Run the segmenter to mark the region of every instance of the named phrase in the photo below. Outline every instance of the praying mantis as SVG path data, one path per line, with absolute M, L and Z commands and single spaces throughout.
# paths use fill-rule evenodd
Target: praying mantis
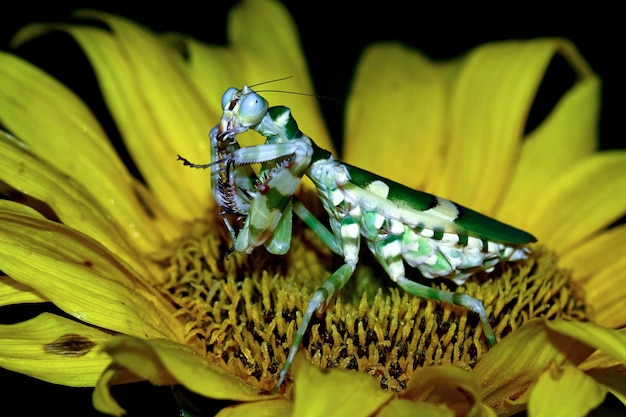
M 335 159 L 330 152 L 317 146 L 313 140 L 301 132 L 289 108 L 282 106 L 270 107 L 267 101 L 245 84 L 242 89 L 229 88 L 222 97 L 223 113 L 219 124 L 210 131 L 212 158 L 209 164 L 195 164 L 178 155 L 185 165 L 195 168 L 211 168 L 212 192 L 232 238 L 233 245 L 229 252 L 249 253 L 262 244 L 271 254 L 283 254 L 290 250 L 293 212 L 309 226 L 332 251 L 343 258 L 343 263 L 314 293 L 308 303 L 275 387 L 276 393 L 285 380 L 315 311 L 323 312 L 333 297 L 351 278 L 359 261 L 360 246 L 363 241 L 393 282 L 409 294 L 460 306 L 478 315 L 488 344 L 494 346 L 496 337 L 487 317 L 482 301 L 465 294 L 436 289 L 406 278 L 406 266 L 418 269 L 424 278 L 448 278 L 460 286 L 473 274 L 482 270 L 491 272 L 499 262 L 524 260 L 530 252 L 529 244 L 536 241 L 535 236 L 445 199 L 413 189 Z M 293 196 L 304 174 L 311 179 L 328 217 L 329 229 Z M 240 148 L 236 136 L 251 128 L 266 138 L 265 144 Z M 261 164 L 258 177 L 250 167 L 255 164 Z M 237 223 L 234 227 L 228 219 L 229 215 L 235 216 Z

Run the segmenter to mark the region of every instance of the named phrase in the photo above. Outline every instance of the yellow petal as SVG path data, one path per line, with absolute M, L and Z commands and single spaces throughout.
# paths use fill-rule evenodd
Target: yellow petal
M 173 309 L 156 291 L 150 282 L 137 275 L 124 263 L 94 240 L 61 224 L 22 214 L 0 210 L 0 269 L 12 278 L 40 293 L 68 314 L 88 323 L 104 328 L 141 337 L 165 337 L 182 341 L 183 325 L 173 318 Z
M 612 250 L 616 248 L 626 247 L 626 225 L 621 225 L 601 232 L 579 244 L 562 254 L 559 262 L 561 266 L 572 269 L 572 279 L 578 282 L 586 280 L 609 265 L 616 263 L 624 259 L 623 253 L 618 250 Z
M 7 200 L 0 200 L 0 209 L 7 213 L 12 213 L 18 215 L 23 215 L 41 220 L 45 220 L 44 216 L 33 208 L 29 206 L 15 201 Z M 2 133 L 0 130 L 0 136 Z M 0 167 L 2 166 L 0 163 Z
M 565 365 L 562 370 L 554 366 L 544 372 L 537 381 L 530 394 L 528 409 L 529 415 L 536 417 L 582 417 L 587 416 L 590 411 L 602 403 L 607 391 L 603 386 L 599 384 L 592 378 L 572 365 Z
M 602 327 L 590 322 L 548 321 L 546 323 L 549 328 L 554 331 L 572 338 L 587 346 L 602 350 L 605 353 L 612 356 L 623 364 L 626 364 L 626 333 L 615 330 Z
M 624 252 L 614 249 L 626 247 L 626 225 L 622 225 L 603 232 L 585 241 L 563 254 L 560 261 L 562 267 L 572 269 L 572 280 L 576 282 L 582 292 L 591 317 L 595 323 L 608 327 L 617 328 L 626 325 L 626 312 L 623 307 L 623 301 L 626 296 L 626 288 L 623 284 L 626 274 L 626 257 L 622 256 Z
M 199 217 L 210 202 L 210 181 L 198 181 L 177 159 L 177 153 L 193 159 L 206 160 L 210 158 L 207 134 L 213 123 L 207 120 L 208 109 L 187 76 L 180 68 L 178 55 L 155 35 L 140 26 L 120 17 L 94 11 L 83 11 L 78 14 L 83 17 L 102 20 L 111 27 L 113 33 L 98 28 L 50 24 L 30 25 L 16 36 L 18 42 L 49 31 L 62 30 L 73 36 L 86 53 L 97 75 L 104 97 L 120 131 L 130 154 L 152 190 L 160 201 L 174 217 L 185 219 Z
M 109 341 L 104 347 L 104 351 L 110 355 L 113 361 L 112 368 L 104 375 L 105 379 L 98 383 L 94 396 L 94 404 L 100 410 L 113 410 L 118 407 L 108 391 L 110 384 L 118 382 L 119 378 L 127 380 L 130 375 L 134 375 L 158 385 L 166 385 L 181 384 L 191 391 L 209 398 L 243 401 L 259 400 L 260 396 L 256 390 L 218 368 L 213 366 L 204 358 L 185 346 L 168 340 L 154 340 L 146 341 L 127 336 L 117 336 Z M 263 398 L 272 399 L 271 395 Z M 98 396 L 97 406 L 95 400 Z
M 417 403 L 403 399 L 398 399 L 391 402 L 383 407 L 380 412 L 376 414 L 376 417 L 412 417 L 416 416 L 425 417 L 452 417 L 456 415 L 452 410 L 440 405 L 438 405 L 427 403 Z
M 49 301 L 38 292 L 29 287 L 6 276 L 0 276 L 0 306 L 29 303 L 40 303 Z
M 136 246 L 153 248 L 162 239 L 154 228 L 153 221 L 143 208 L 145 203 L 138 200 L 136 193 L 137 183 L 129 174 L 106 137 L 101 127 L 87 108 L 70 90 L 36 67 L 12 55 L 0 52 L 0 119 L 3 125 L 20 139 L 19 145 L 36 156 L 37 163 L 12 171 L 12 175 L 2 172 L 2 179 L 10 184 L 19 180 L 19 175 L 24 169 L 37 170 L 42 164 L 41 160 L 45 161 L 64 176 L 69 176 L 86 190 L 92 190 L 90 198 L 97 202 L 106 212 L 107 221 L 117 223 Z M 25 187 L 19 190 L 31 196 L 30 189 Z M 10 140 L 3 131 L 2 142 Z M 59 181 L 56 187 L 61 187 L 64 181 Z M 2 150 L 2 156 L 8 151 Z M 59 216 L 66 215 L 62 211 Z
M 450 140 L 447 144 L 447 153 L 439 189 L 442 194 L 487 214 L 492 214 L 503 193 L 509 185 L 519 154 L 520 143 L 528 113 L 532 105 L 535 94 L 550 61 L 559 51 L 583 74 L 590 74 L 589 68 L 571 44 L 563 39 L 536 39 L 525 41 L 510 41 L 483 45 L 471 51 L 459 64 L 458 72 L 451 87 L 448 123 Z
M 108 387 L 118 382 L 118 370 L 114 367 L 110 366 L 104 370 L 97 382 L 92 398 L 94 408 L 102 413 L 117 416 L 121 416 L 125 414 L 125 410 L 115 401 Z
M 528 227 L 540 241 L 544 241 L 554 250 L 563 253 L 581 243 L 618 219 L 626 212 L 626 194 L 618 191 L 626 189 L 626 151 L 611 151 L 599 153 L 584 159 L 548 184 L 542 184 L 542 192 L 534 196 L 533 206 L 528 216 Z
M 521 327 L 506 337 L 482 357 L 474 369 L 475 376 L 482 384 L 482 394 L 483 402 L 500 414 L 510 415 L 525 409 L 528 395 L 528 390 L 541 373 L 552 363 L 559 365 L 567 363 L 577 365 L 590 355 L 594 349 L 585 344 L 564 335 L 547 331 L 545 322 L 541 320 L 534 320 Z
M 299 37 L 295 23 L 283 5 L 276 1 L 247 0 L 234 7 L 229 16 L 228 25 L 228 35 L 232 49 L 236 51 L 241 60 L 241 65 L 245 70 L 243 82 L 250 84 L 265 82 L 288 76 L 292 77 L 279 84 L 259 87 L 259 90 L 278 90 L 302 93 L 313 93 L 313 88 L 310 80 L 306 63 L 299 41 Z M 302 95 L 275 93 L 263 93 L 272 106 L 283 105 L 289 107 L 300 129 L 321 147 L 332 151 L 332 145 L 325 127 L 316 99 Z M 230 85 L 226 85 L 223 88 L 224 92 Z M 220 100 L 219 96 L 214 100 Z
M 215 417 L 248 417 L 252 416 L 259 417 L 289 417 L 293 416 L 293 404 L 285 399 L 276 399 L 261 402 L 243 403 L 222 409 Z
M 329 369 L 323 370 L 310 364 L 304 360 L 303 356 L 297 356 L 293 366 L 295 381 L 294 416 L 303 417 L 309 416 L 342 417 L 346 416 L 357 417 L 370 415 L 393 397 L 393 393 L 381 389 L 378 381 L 369 375 L 342 369 Z
M 526 229 L 528 225 L 528 213 L 530 206 L 526 206 L 523 202 L 537 194 L 538 188 L 551 183 L 554 178 L 567 171 L 582 158 L 594 151 L 597 145 L 597 131 L 600 103 L 600 83 L 597 77 L 591 76 L 578 82 L 562 97 L 547 119 L 531 133 L 523 143 L 519 161 L 510 187 L 505 190 L 501 206 L 497 212 L 497 217 L 519 227 Z
M 445 87 L 443 75 L 439 67 L 417 51 L 397 44 L 388 43 L 370 46 L 360 59 L 352 86 L 346 110 L 345 148 L 343 158 L 346 162 L 409 186 L 424 189 L 426 180 L 441 163 L 441 141 L 444 137 Z
M 610 355 L 604 352 L 600 351 L 596 351 L 587 358 L 584 362 L 579 365 L 579 369 L 584 371 L 601 370 L 613 368 L 618 372 L 622 369 L 622 363 L 617 359 Z M 616 331 L 622 332 L 626 332 L 626 329 L 620 329 Z
M 165 38 L 178 47 L 184 49 L 189 58 L 185 64 L 190 76 L 212 111 L 218 114 L 218 118 L 212 118 L 213 124 L 217 123 L 221 114 L 221 97 L 228 87 L 241 88 L 244 84 L 253 85 L 269 82 L 287 76 L 291 78 L 258 87 L 259 92 L 273 105 L 282 105 L 290 108 L 300 128 L 320 146 L 332 150 L 332 146 L 323 122 L 316 99 L 305 95 L 287 94 L 291 92 L 313 94 L 313 88 L 309 78 L 305 60 L 298 42 L 298 34 L 292 19 L 280 3 L 272 1 L 244 1 L 233 8 L 229 16 L 229 46 L 225 47 L 203 44 L 187 36 L 168 34 Z M 264 139 L 256 135 L 244 135 L 238 138 L 243 145 L 260 144 Z
M 209 111 L 206 116 L 207 121 L 212 127 L 219 122 L 223 109 L 221 103 L 221 98 L 227 88 L 232 87 L 240 88 L 246 83 L 253 83 L 246 76 L 246 69 L 242 64 L 242 50 L 210 44 L 205 44 L 189 36 L 177 33 L 165 33 L 162 38 L 169 43 L 187 57 L 181 64 L 203 99 Z
M 36 157 L 25 149 L 20 143 L 0 131 L 0 152 L 3 156 L 3 161 L 0 165 L 0 178 L 12 187 L 26 195 L 42 202 L 54 210 L 54 214 L 67 225 L 95 239 L 132 265 L 139 271 L 145 271 L 145 267 L 142 263 L 133 244 L 137 244 L 147 236 L 137 229 L 119 227 L 118 223 L 111 220 L 110 215 L 84 186 L 61 172 L 46 162 Z M 0 208 L 14 210 L 7 207 L 8 202 L 0 200 Z M 151 245 L 156 242 L 142 242 Z M 41 218 L 41 214 L 36 215 Z
M 602 370 L 597 371 L 593 370 L 587 373 L 596 380 L 600 384 L 607 388 L 609 392 L 619 399 L 621 403 L 626 405 L 626 376 L 619 374 L 616 372 L 605 372 Z
M 624 365 L 626 361 L 626 329 L 616 330 L 604 328 L 593 323 L 555 321 L 546 323 L 550 329 L 560 334 L 565 335 L 580 342 L 581 344 L 599 349 L 579 367 L 605 387 L 624 404 L 626 404 L 626 378 L 623 374 Z
M 447 405 L 449 409 L 454 410 L 457 414 L 472 416 L 479 416 L 483 415 L 478 381 L 473 374 L 454 366 L 435 366 L 417 369 L 409 382 L 406 390 L 398 396 L 413 401 Z
M 91 327 L 48 313 L 44 313 L 34 318 L 20 323 L 8 325 L 0 325 L 0 366 L 4 368 L 46 381 L 53 383 L 78 387 L 94 386 L 101 373 L 110 362 L 110 358 L 100 352 L 98 346 L 108 340 L 111 335 Z

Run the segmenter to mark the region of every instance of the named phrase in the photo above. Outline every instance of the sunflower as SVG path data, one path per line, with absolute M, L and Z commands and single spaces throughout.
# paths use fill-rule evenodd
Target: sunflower
M 626 187 L 626 152 L 595 150 L 600 82 L 572 44 L 560 38 L 485 44 L 450 62 L 433 62 L 417 51 L 392 43 L 368 47 L 358 66 L 347 108 L 345 160 L 401 182 L 451 199 L 529 231 L 540 239 L 528 260 L 502 266 L 458 289 L 483 300 L 500 342 L 489 350 L 476 319 L 461 309 L 408 296 L 378 279 L 380 271 L 366 259 L 347 289 L 312 327 L 283 392 L 270 396 L 307 299 L 337 265 L 333 255 L 304 227 L 295 228 L 290 254 L 280 259 L 262 252 L 223 259 L 230 243 L 211 197 L 208 174 L 183 168 L 176 160 L 177 153 L 205 161 L 211 157 L 206 133 L 221 115 L 220 97 L 225 88 L 251 80 L 271 80 L 279 73 L 294 75 L 285 90 L 312 92 L 294 23 L 279 3 L 246 0 L 230 13 L 228 47 L 206 45 L 179 34 L 158 35 L 121 17 L 85 10 L 79 16 L 102 21 L 108 28 L 36 23 L 17 33 L 16 45 L 50 31 L 65 30 L 79 43 L 92 63 L 105 100 L 141 178 L 131 174 L 93 115 L 75 94 L 38 68 L 11 54 L 0 53 L 0 177 L 5 198 L 0 202 L 0 306 L 49 303 L 55 307 L 35 317 L 0 326 L 0 366 L 54 384 L 94 388 L 93 404 L 101 412 L 117 415 L 124 413 L 111 394 L 110 386 L 141 380 L 176 387 L 179 399 L 192 394 L 229 402 L 219 415 L 417 415 L 509 415 L 526 410 L 532 415 L 586 415 L 610 393 L 624 403 L 626 350 L 625 315 L 619 301 L 624 299 L 625 258 L 613 248 L 626 244 L 626 225 L 611 227 L 626 212 L 626 196 L 616 191 Z M 576 73 L 576 81 L 539 127 L 524 135 L 525 120 L 549 62 L 559 54 Z M 322 147 L 333 149 L 313 99 L 280 95 L 281 103 L 290 107 L 301 128 Z M 299 195 L 314 211 L 316 202 L 306 184 Z M 420 170 L 402 170 L 413 162 L 420 155 Z

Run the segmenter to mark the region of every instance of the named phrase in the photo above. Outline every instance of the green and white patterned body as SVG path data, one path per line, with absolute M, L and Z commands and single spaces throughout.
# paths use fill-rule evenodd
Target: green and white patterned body
M 417 268 L 425 278 L 448 278 L 462 285 L 470 275 L 481 270 L 490 271 L 500 262 L 524 259 L 529 251 L 527 244 L 536 241 L 532 235 L 444 199 L 409 188 L 369 172 L 334 159 L 330 152 L 320 148 L 300 131 L 288 108 L 280 106 L 270 108 L 261 96 L 244 86 L 233 99 L 257 103 L 246 108 L 247 127 L 255 130 L 267 138 L 265 144 L 237 149 L 208 165 L 236 168 L 261 163 L 261 170 L 252 190 L 238 190 L 252 196 L 243 227 L 236 234 L 234 250 L 248 254 L 261 244 L 274 249 L 273 253 L 284 253 L 289 249 L 292 211 L 308 224 L 333 251 L 344 258 L 344 262 L 313 295 L 304 314 L 276 386 L 276 391 L 284 380 L 315 311 L 322 311 L 335 293 L 343 287 L 353 274 L 358 262 L 362 239 L 392 280 L 408 293 L 461 306 L 479 315 L 488 344 L 495 345 L 496 339 L 481 301 L 464 294 L 439 290 L 406 278 L 406 266 Z M 319 197 L 328 215 L 330 230 L 311 214 L 293 195 L 304 174 L 314 182 Z M 249 182 L 232 180 L 232 187 L 250 187 Z M 234 123 L 233 137 L 245 130 L 242 126 Z M 233 108 L 235 104 L 230 101 L 225 108 Z M 246 172 L 238 171 L 238 175 L 246 176 Z

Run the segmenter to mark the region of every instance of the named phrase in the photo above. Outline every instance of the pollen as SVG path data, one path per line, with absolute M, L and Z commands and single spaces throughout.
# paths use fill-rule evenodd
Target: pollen
M 226 371 L 263 391 L 270 392 L 275 385 L 310 297 L 342 263 L 342 259 L 330 251 L 309 228 L 294 219 L 291 247 L 287 255 L 280 256 L 270 255 L 261 246 L 249 255 L 232 254 L 226 258 L 231 243 L 221 218 L 215 215 L 205 222 L 192 225 L 184 237 L 153 258 L 165 274 L 161 289 L 176 307 L 179 318 L 186 323 L 187 343 Z M 475 314 L 457 306 L 404 294 L 386 275 L 364 248 L 361 252 L 361 261 L 352 279 L 321 315 L 314 316 L 299 351 L 308 361 L 322 368 L 343 368 L 370 374 L 379 380 L 382 388 L 402 392 L 415 370 L 421 367 L 453 364 L 470 370 L 489 349 L 479 320 Z M 479 273 L 457 288 L 452 281 L 424 279 L 416 271 L 410 278 L 437 288 L 466 293 L 483 301 L 496 336 L 500 340 L 528 321 L 537 318 L 587 321 L 582 297 L 571 282 L 569 272 L 559 268 L 557 256 L 541 246 L 534 246 L 527 260 L 498 265 L 492 273 Z M 292 390 L 289 376 L 286 390 Z

